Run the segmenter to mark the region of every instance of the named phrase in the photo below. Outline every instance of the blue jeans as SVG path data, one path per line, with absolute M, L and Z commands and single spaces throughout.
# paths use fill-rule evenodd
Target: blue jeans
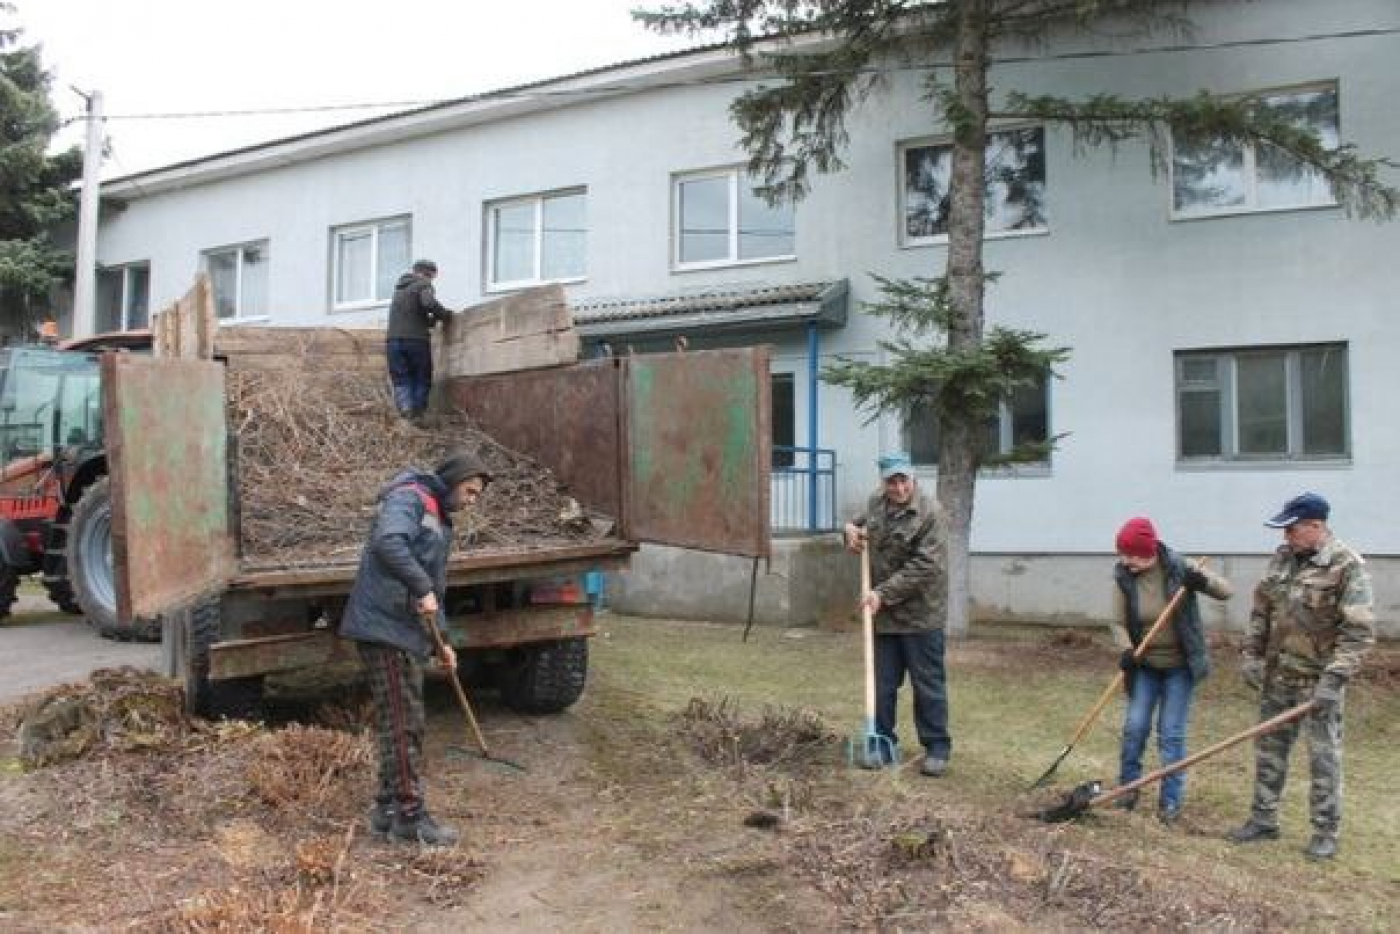
M 876 732 L 898 744 L 896 729 L 898 692 L 907 671 L 913 694 L 914 718 L 919 740 L 929 754 L 947 759 L 951 751 L 951 741 L 948 731 L 948 708 L 944 659 L 945 641 L 942 629 L 910 634 L 877 634 L 875 639 L 876 713 Z
M 1151 729 L 1154 710 L 1157 714 L 1157 733 L 1159 757 L 1163 766 L 1179 761 L 1186 756 L 1187 732 L 1194 681 L 1189 668 L 1184 666 L 1170 669 L 1138 668 L 1133 674 L 1133 685 L 1123 729 L 1119 781 L 1120 786 L 1142 776 L 1142 758 Z M 1184 798 L 1185 772 L 1177 772 L 1164 779 L 1161 784 L 1159 808 L 1174 811 L 1181 807 Z
M 394 394 L 394 402 L 400 413 L 406 415 L 424 412 L 427 408 L 433 373 L 431 347 L 430 341 L 412 338 L 389 338 L 386 342 L 387 362 Z

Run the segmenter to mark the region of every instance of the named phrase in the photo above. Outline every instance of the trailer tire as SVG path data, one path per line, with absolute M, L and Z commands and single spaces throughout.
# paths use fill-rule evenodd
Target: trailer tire
M 0 560 L 0 619 L 11 617 L 13 605 L 17 600 L 17 591 L 19 583 L 19 576 L 15 569 L 8 564 Z
M 89 623 L 105 637 L 123 641 L 157 642 L 160 638 L 160 620 L 136 619 L 130 625 L 122 625 L 118 617 L 116 583 L 112 547 L 112 504 L 109 478 L 102 477 L 86 488 L 72 511 L 66 545 L 68 578 L 78 607 Z
M 75 615 L 82 615 L 83 611 L 76 599 L 70 580 L 65 579 L 44 581 L 44 586 L 51 601 L 64 613 Z
M 502 674 L 500 685 L 502 699 L 506 705 L 521 713 L 534 714 L 557 713 L 569 707 L 581 697 L 586 681 L 588 657 L 587 638 L 579 637 L 526 645 L 515 649 L 519 656 Z
M 183 668 L 187 711 L 209 720 L 222 718 L 261 721 L 264 680 L 262 676 L 214 681 L 209 678 L 211 647 L 222 640 L 222 616 L 218 599 L 203 600 L 183 614 L 180 622 L 185 628 L 184 639 L 185 653 Z

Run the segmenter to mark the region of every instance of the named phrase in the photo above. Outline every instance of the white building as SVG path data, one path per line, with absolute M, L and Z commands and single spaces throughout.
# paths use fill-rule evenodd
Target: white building
M 684 333 L 692 345 L 760 341 L 775 344 L 775 444 L 833 450 L 836 494 L 817 498 L 817 526 L 852 513 L 875 483 L 874 458 L 881 449 L 912 448 L 932 484 L 935 443 L 920 419 L 866 422 L 843 391 L 813 381 L 813 369 L 839 355 L 874 360 L 883 328 L 860 307 L 877 296 L 871 276 L 941 276 L 946 256 L 938 207 L 948 141 L 913 71 L 896 70 L 851 119 L 846 171 L 816 178 L 811 195 L 792 209 L 769 209 L 752 194 L 727 106 L 741 88 L 738 59 L 713 49 L 634 62 L 183 163 L 107 183 L 98 242 L 100 325 L 125 326 L 180 296 L 200 269 L 210 272 L 227 323 L 363 325 L 384 320 L 392 281 L 419 255 L 439 262 L 439 293 L 448 305 L 468 305 L 536 282 L 564 281 L 586 336 L 641 350 Z M 1001 439 L 1065 434 L 1049 462 L 981 477 L 974 521 L 974 592 L 982 615 L 1099 616 L 1107 611 L 1112 534 L 1128 515 L 1151 514 L 1168 543 L 1192 553 L 1222 556 L 1241 593 L 1227 612 L 1235 625 L 1248 615 L 1248 589 L 1278 536 L 1260 522 L 1293 493 L 1314 489 L 1332 500 L 1337 532 L 1372 559 L 1380 618 L 1400 621 L 1400 588 L 1391 582 L 1400 548 L 1400 426 L 1384 412 L 1397 394 L 1400 225 L 1348 220 L 1325 187 L 1258 152 L 1179 152 L 1170 171 L 1154 175 L 1145 143 L 1076 153 L 1067 132 L 1053 126 L 999 126 L 994 148 L 1007 183 L 993 186 L 986 255 L 989 323 L 1035 330 L 1073 351 L 1058 380 L 1004 412 Z M 1106 91 L 1131 96 L 1261 92 L 1292 106 L 1327 138 L 1355 144 L 1364 156 L 1399 156 L 1400 8 L 1392 0 L 1221 2 L 1194 13 L 1195 36 L 1119 42 L 1069 35 L 995 65 L 995 87 L 1075 97 Z M 809 523 L 807 491 L 799 488 L 780 520 Z

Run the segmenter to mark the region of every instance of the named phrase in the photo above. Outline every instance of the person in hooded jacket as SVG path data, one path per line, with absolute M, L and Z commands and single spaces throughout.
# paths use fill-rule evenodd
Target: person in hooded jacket
M 395 404 L 401 416 L 416 421 L 421 419 L 427 410 L 433 371 L 431 348 L 431 330 L 437 323 L 446 321 L 454 314 L 437 300 L 433 284 L 438 272 L 436 264 L 432 260 L 420 259 L 396 283 L 390 306 L 386 342 L 386 351 Z
M 1185 558 L 1160 541 L 1150 518 L 1133 516 L 1121 528 L 1116 537 L 1117 562 L 1114 568 L 1114 605 L 1112 628 L 1117 645 L 1124 648 L 1119 659 L 1129 694 L 1121 744 L 1119 786 L 1142 776 L 1142 758 L 1156 715 L 1158 748 L 1162 767 L 1186 757 L 1188 727 L 1193 691 L 1209 672 L 1209 655 L 1196 597 L 1199 592 L 1223 601 L 1233 593 L 1230 582 L 1199 567 L 1189 566 Z M 1184 802 L 1185 774 L 1179 771 L 1161 781 L 1157 814 L 1168 825 L 1178 820 Z M 1144 637 L 1179 589 L 1187 590 L 1168 625 L 1164 625 L 1135 659 L 1135 653 Z M 1139 799 L 1135 791 L 1117 800 L 1118 806 L 1132 810 Z
M 369 677 L 375 717 L 378 782 L 369 822 L 375 835 L 433 845 L 451 845 L 459 838 L 456 830 L 438 823 L 427 810 L 422 780 L 422 750 L 425 721 L 423 705 L 423 671 L 435 648 L 424 617 L 441 619 L 446 588 L 446 564 L 453 538 L 452 514 L 475 502 L 493 477 L 471 453 L 458 450 L 429 472 L 411 469 L 400 472 L 381 491 L 376 518 L 364 550 L 339 631 L 340 635 L 355 641 Z M 438 660 L 450 669 L 456 666 L 455 652 L 447 645 Z

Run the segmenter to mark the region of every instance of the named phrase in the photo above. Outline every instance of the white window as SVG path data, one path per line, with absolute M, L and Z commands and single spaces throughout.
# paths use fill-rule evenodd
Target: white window
M 203 265 L 210 278 L 217 316 L 222 321 L 264 319 L 269 315 L 269 247 L 266 241 L 205 251 L 203 255 Z
M 495 203 L 487 206 L 488 290 L 517 288 L 549 282 L 578 281 L 585 277 L 587 269 L 587 208 L 585 191 L 573 191 L 535 195 Z
M 1178 456 L 1181 461 L 1316 460 L 1345 458 L 1349 455 L 1347 345 L 1326 345 L 1177 352 L 1175 361 L 1178 428 Z
M 380 305 L 390 300 L 397 277 L 408 269 L 410 264 L 411 224 L 408 218 L 403 217 L 334 229 L 332 233 L 332 250 L 333 310 L 349 310 Z
M 787 259 L 795 257 L 794 209 L 790 202 L 771 206 L 757 193 L 747 175 L 739 167 L 678 176 L 674 181 L 675 257 L 676 268 L 700 268 Z
M 150 264 L 143 262 L 119 266 L 105 267 L 98 271 L 95 286 L 95 328 L 97 333 L 146 328 L 149 323 Z
M 1315 169 L 1301 163 L 1267 144 L 1243 145 L 1215 140 L 1189 141 L 1173 139 L 1172 166 L 1173 217 L 1186 218 L 1333 205 L 1336 201 L 1327 180 Z M 1337 87 L 1333 85 L 1266 94 L 1259 98 L 1263 104 L 1299 127 L 1312 129 L 1326 148 L 1336 148 L 1340 142 Z
M 988 133 L 985 157 L 985 235 L 1044 232 L 1048 225 L 1045 205 L 1046 171 L 1044 131 L 1042 127 L 1025 127 Z M 953 147 L 951 141 L 904 143 L 900 148 L 900 196 L 903 225 L 900 236 L 905 246 L 947 242 Z
M 997 416 L 986 423 L 981 441 L 980 460 L 985 463 L 1004 459 L 1028 445 L 1044 444 L 1049 441 L 1049 378 L 1048 374 L 1039 384 L 1017 388 L 1010 397 L 999 404 Z M 910 409 L 905 426 L 905 444 L 915 465 L 936 466 L 939 462 L 941 439 L 935 411 L 931 405 L 916 405 Z

